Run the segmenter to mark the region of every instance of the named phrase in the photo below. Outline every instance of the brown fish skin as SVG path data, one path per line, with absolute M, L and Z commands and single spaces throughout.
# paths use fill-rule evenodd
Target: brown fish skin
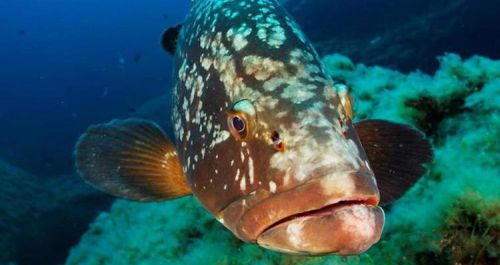
M 378 207 L 379 195 L 375 179 L 362 146 L 332 81 L 325 72 L 313 47 L 298 27 L 275 0 L 201 0 L 195 2 L 181 30 L 177 44 L 174 99 L 175 104 L 173 117 L 176 129 L 176 142 L 178 155 L 193 194 L 222 223 L 243 241 L 257 243 L 264 247 L 288 253 L 315 255 L 329 253 L 354 254 L 365 250 L 379 239 L 384 220 L 382 208 Z M 244 139 L 235 138 L 228 117 L 236 113 L 243 113 L 247 127 Z M 295 220 L 279 223 L 291 216 L 301 216 L 300 220 L 306 220 L 301 228 Z M 284 151 L 276 149 L 275 134 L 284 145 Z M 303 239 L 302 245 L 294 241 L 299 233 Z M 335 211 L 326 210 L 345 204 L 350 204 Z M 359 214 L 366 214 L 366 220 L 357 218 Z M 345 222 L 352 222 L 351 226 L 346 226 Z

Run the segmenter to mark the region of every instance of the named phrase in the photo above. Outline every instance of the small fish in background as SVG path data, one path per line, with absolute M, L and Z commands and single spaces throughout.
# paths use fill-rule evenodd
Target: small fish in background
M 107 97 L 109 94 L 109 87 L 104 87 L 102 93 L 101 92 L 101 97 Z
M 169 20 L 169 15 L 167 14 L 163 14 L 162 16 L 164 20 Z
M 125 57 L 120 53 L 118 53 L 118 65 L 121 70 L 123 70 L 125 67 Z
M 26 30 L 22 29 L 19 29 L 17 32 L 18 35 L 21 36 L 25 36 L 26 34 Z
M 138 63 L 140 62 L 142 58 L 142 54 L 137 53 L 137 55 L 136 53 L 133 57 L 133 62 L 137 64 Z
M 374 45 L 381 41 L 382 37 L 378 36 L 376 37 L 371 40 L 370 41 L 370 45 Z
M 195 0 L 185 22 L 166 31 L 161 39 L 164 49 L 175 56 L 174 105 L 172 120 L 175 128 L 175 139 L 168 139 L 158 125 L 150 121 L 138 119 L 114 120 L 108 123 L 92 126 L 81 136 L 76 146 L 76 166 L 81 176 L 96 188 L 119 197 L 141 201 L 159 201 L 194 195 L 215 218 L 241 240 L 280 252 L 299 255 L 353 255 L 365 251 L 379 240 L 384 226 L 384 212 L 381 206 L 387 204 L 403 195 L 426 171 L 422 165 L 432 160 L 431 146 L 421 133 L 405 125 L 381 120 L 369 120 L 353 123 L 353 102 L 347 86 L 335 82 L 326 74 L 315 50 L 298 26 L 277 1 L 261 1 Z

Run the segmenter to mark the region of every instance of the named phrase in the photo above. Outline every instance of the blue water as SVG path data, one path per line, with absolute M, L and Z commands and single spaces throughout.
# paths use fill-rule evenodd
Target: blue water
M 147 1 L 125 0 L 94 1 L 72 0 L 1 0 L 0 5 L 0 125 L 0 156 L 34 173 L 47 176 L 69 172 L 73 169 L 71 155 L 74 144 L 79 134 L 90 124 L 126 116 L 152 97 L 166 93 L 171 87 L 171 58 L 162 51 L 159 41 L 162 30 L 183 20 L 189 5 L 189 1 L 175 1 L 153 0 Z
M 106 122 L 112 119 L 136 116 L 139 108 L 152 99 L 170 93 L 172 84 L 172 58 L 162 50 L 159 42 L 161 34 L 165 29 L 182 22 L 189 8 L 190 0 L 0 0 L 0 160 L 8 163 L 43 179 L 51 179 L 64 174 L 74 174 L 73 147 L 80 134 L 91 124 Z M 341 52 L 359 63 L 390 67 L 406 72 L 418 69 L 431 73 L 437 68 L 436 57 L 446 52 L 455 52 L 465 57 L 477 54 L 496 59 L 500 58 L 500 0 L 444 0 L 440 1 L 428 0 L 415 1 L 405 0 L 288 0 L 286 6 L 322 54 Z M 29 258 L 14 260 L 18 264 L 61 264 L 69 251 L 98 212 L 109 205 L 109 198 L 92 197 L 85 201 L 71 202 L 62 206 L 77 211 L 86 211 L 85 217 L 75 224 L 78 215 L 57 217 L 49 220 L 63 228 L 67 237 L 54 244 L 55 250 L 50 244 L 44 249 L 38 248 L 47 239 L 39 238 L 40 243 L 27 246 Z M 33 243 L 25 238 L 11 244 L 16 247 Z M 56 208 L 37 217 L 51 215 L 60 209 Z M 35 225 L 39 220 L 28 219 L 26 223 Z M 4 235 L 0 219 L 0 240 Z M 19 193 L 20 198 L 32 195 Z M 0 265 L 5 262 L 0 254 Z M 43 231 L 50 234 L 56 231 Z
M 189 7 L 189 1 L 152 0 L 148 1 L 126 0 L 93 1 L 73 0 L 1 0 L 0 5 L 0 93 L 0 157 L 39 175 L 48 176 L 71 172 L 73 168 L 71 153 L 75 141 L 80 133 L 91 124 L 132 115 L 146 100 L 169 92 L 171 84 L 171 57 L 164 53 L 159 44 L 159 39 L 163 30 L 182 21 Z M 288 1 L 287 7 L 323 55 L 339 51 L 358 62 L 383 65 L 405 71 L 419 69 L 432 73 L 438 65 L 435 57 L 447 52 L 455 52 L 465 57 L 478 54 L 495 58 L 500 58 L 500 24 L 495 12 L 500 9 L 500 2 L 494 0 L 472 1 L 423 1 L 391 0 L 335 1 L 319 0 L 315 1 Z M 409 25 L 407 30 L 397 31 L 399 25 Z

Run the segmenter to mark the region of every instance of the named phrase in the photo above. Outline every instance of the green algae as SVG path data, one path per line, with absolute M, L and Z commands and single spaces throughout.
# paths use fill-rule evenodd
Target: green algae
M 499 259 L 500 251 L 500 199 L 489 201 L 485 201 L 478 193 L 469 192 L 454 203 L 453 207 L 448 213 L 440 230 L 442 237 L 438 243 L 440 249 L 439 254 L 448 258 L 451 264 L 492 264 Z

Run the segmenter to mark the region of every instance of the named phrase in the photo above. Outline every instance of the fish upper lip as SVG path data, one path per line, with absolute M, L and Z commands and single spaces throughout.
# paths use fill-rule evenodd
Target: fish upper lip
M 366 199 L 358 198 L 360 199 L 342 199 L 334 203 L 328 204 L 322 207 L 315 209 L 296 213 L 283 218 L 270 225 L 261 232 L 259 236 L 264 233 L 275 227 L 287 222 L 302 218 L 327 215 L 332 214 L 334 211 L 343 207 L 346 207 L 354 205 L 362 205 L 375 207 L 378 204 L 371 198 L 367 197 Z

